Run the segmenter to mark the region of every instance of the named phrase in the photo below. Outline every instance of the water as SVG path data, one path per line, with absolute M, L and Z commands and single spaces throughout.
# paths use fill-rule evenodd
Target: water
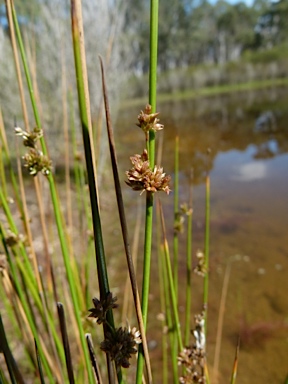
M 163 164 L 166 171 L 173 175 L 175 134 L 180 137 L 180 202 L 188 201 L 191 169 L 193 170 L 193 219 L 193 258 L 197 248 L 203 248 L 205 175 L 208 168 L 211 179 L 211 250 L 208 355 L 209 366 L 213 366 L 218 316 L 223 280 L 227 266 L 231 262 L 231 272 L 225 310 L 219 372 L 219 382 L 229 382 L 237 337 L 240 332 L 241 342 L 238 383 L 284 383 L 287 374 L 288 360 L 288 319 L 287 310 L 288 306 L 287 283 L 288 233 L 288 92 L 285 88 L 191 100 L 166 102 L 158 105 L 165 128 L 163 144 Z M 117 132 L 117 141 L 120 145 L 120 161 L 127 169 L 127 155 L 142 151 L 142 134 L 134 125 L 140 107 L 121 113 L 121 127 Z M 201 311 L 199 296 L 201 282 L 195 277 L 195 296 L 193 300 L 193 314 Z M 172 212 L 173 197 L 163 197 L 168 220 Z M 185 252 L 185 234 L 180 235 L 181 251 Z M 184 255 L 181 260 L 180 272 L 185 279 Z M 211 153 L 207 159 L 206 148 L 211 148 Z

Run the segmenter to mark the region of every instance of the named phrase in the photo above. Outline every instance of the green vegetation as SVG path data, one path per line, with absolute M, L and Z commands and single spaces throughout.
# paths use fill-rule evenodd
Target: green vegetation
M 45 383 L 83 382 L 91 383 L 96 382 L 123 383 L 131 380 L 141 384 L 144 371 L 149 383 L 153 381 L 146 338 L 146 328 L 149 320 L 148 301 L 150 290 L 150 273 L 152 249 L 154 194 L 161 191 L 169 194 L 171 177 L 165 174 L 162 167 L 155 164 L 155 135 L 163 126 L 159 122 L 156 106 L 158 22 L 158 3 L 151 1 L 151 21 L 149 103 L 138 116 L 138 126 L 143 132 L 143 154 L 131 156 L 132 168 L 126 172 L 128 185 L 137 192 L 146 193 L 146 207 L 141 307 L 140 308 L 137 281 L 128 244 L 128 232 L 121 193 L 103 60 L 101 59 L 101 75 L 107 127 L 115 188 L 130 279 L 139 331 L 123 324 L 116 326 L 119 320 L 115 318 L 117 297 L 111 291 L 101 222 L 99 190 L 97 183 L 96 158 L 91 117 L 81 1 L 71 0 L 71 23 L 75 68 L 75 90 L 78 96 L 79 116 L 86 164 L 79 164 L 75 140 L 75 126 L 73 110 L 73 97 L 66 87 L 66 75 L 63 64 L 62 73 L 65 150 L 65 204 L 60 200 L 52 163 L 41 118 L 40 105 L 36 79 L 32 80 L 31 69 L 13 1 L 7 1 L 6 5 L 20 96 L 25 123 L 25 129 L 15 126 L 15 134 L 23 140 L 24 164 L 34 183 L 24 183 L 19 155 L 17 171 L 11 166 L 11 149 L 1 117 L 1 159 L 9 172 L 1 171 L 1 182 L 0 197 L 2 216 L 0 228 L 1 244 L 1 296 L 3 300 L 0 325 L 1 351 L 5 356 L 6 368 L 1 366 L 1 379 L 2 383 L 30 381 Z M 204 329 L 205 311 L 196 318 L 196 344 L 184 349 L 175 283 L 178 272 L 176 268 L 172 271 L 164 217 L 160 202 L 158 202 L 157 218 L 161 225 L 163 239 L 160 243 L 159 248 L 164 257 L 160 272 L 168 294 L 163 292 L 162 298 L 165 308 L 169 308 L 169 319 L 164 317 L 163 327 L 169 325 L 173 349 L 171 356 L 174 368 L 174 381 L 178 381 L 177 364 L 178 356 L 183 367 L 179 373 L 184 381 L 189 381 L 195 375 L 201 380 L 208 376 L 206 364 Z M 77 210 L 72 208 L 74 199 L 71 193 L 69 155 L 71 141 L 74 154 Z M 32 229 L 30 218 L 30 206 L 27 197 L 35 193 L 37 197 L 32 199 L 39 213 L 41 226 Z M 22 347 L 20 359 L 14 359 L 15 352 L 9 344 L 15 327 L 16 341 Z M 91 277 L 97 275 L 99 298 L 89 296 Z M 46 197 L 51 203 L 49 210 L 50 223 L 46 222 L 43 195 L 45 187 L 49 187 Z M 123 372 L 130 366 L 131 358 L 138 351 L 136 374 Z M 44 244 L 42 258 L 37 252 L 34 239 L 41 234 Z M 67 126 L 68 100 L 71 107 L 71 134 Z M 88 242 L 78 244 L 72 231 L 84 237 Z M 189 345 L 190 318 L 187 313 L 186 341 Z M 11 195 L 17 200 L 18 206 L 9 206 L 8 201 Z M 86 262 L 90 260 L 89 252 L 95 253 L 96 265 Z M 187 297 L 191 302 L 190 279 L 187 279 Z M 94 333 L 104 341 L 93 346 Z M 169 381 L 169 372 L 167 364 L 163 369 L 163 376 Z M 207 285 L 208 273 L 206 269 L 205 298 L 207 305 L 208 295 Z M 204 265 L 208 265 L 207 235 Z M 31 117 L 27 112 L 27 99 L 32 105 Z M 35 127 L 31 129 L 28 116 L 35 121 Z M 177 195 L 175 201 L 175 214 L 179 211 Z M 58 250 L 52 255 L 49 248 L 53 245 Z M 97 324 L 104 326 L 102 335 L 97 329 Z M 80 216 L 77 224 L 73 225 L 74 215 Z M 84 233 L 88 230 L 93 232 L 92 239 Z M 89 192 L 89 204 L 86 190 L 86 179 Z M 26 81 L 27 96 L 24 90 L 24 77 Z M 66 208 L 67 222 L 62 213 Z M 131 316 L 129 323 L 135 322 L 135 318 Z M 60 274 L 56 271 L 61 265 Z M 76 257 L 78 251 L 82 257 Z M 94 252 L 91 245 L 94 241 Z
M 179 207 L 179 137 L 175 144 L 174 219 L 170 229 L 173 233 L 173 257 L 170 258 L 168 225 L 161 204 L 161 191 L 169 195 L 171 177 L 165 173 L 156 156 L 155 145 L 157 134 L 163 127 L 159 120 L 156 105 L 158 46 L 159 41 L 159 66 L 162 71 L 158 85 L 162 92 L 179 92 L 186 97 L 231 91 L 231 84 L 237 84 L 237 91 L 247 86 L 242 80 L 234 81 L 240 71 L 236 64 L 228 63 L 229 55 L 218 52 L 215 62 L 223 64 L 224 72 L 210 65 L 209 49 L 214 42 L 206 43 L 212 27 L 217 26 L 218 38 L 235 33 L 235 39 L 229 42 L 229 49 L 237 43 L 242 48 L 252 44 L 252 34 L 242 36 L 247 22 L 247 7 L 242 4 L 235 7 L 221 1 L 214 7 L 205 2 L 191 8 L 182 1 L 168 1 L 158 10 L 158 1 L 145 2 L 133 1 L 122 11 L 122 3 L 105 8 L 97 17 L 108 20 L 113 17 L 117 28 L 105 23 L 105 59 L 100 59 L 100 76 L 88 72 L 97 65 L 88 55 L 84 37 L 90 42 L 96 40 L 83 20 L 92 10 L 81 6 L 81 0 L 74 0 L 60 8 L 63 13 L 58 49 L 49 72 L 39 56 L 42 40 L 53 45 L 55 41 L 42 33 L 41 28 L 56 35 L 58 30 L 53 23 L 56 3 L 16 2 L 22 17 L 18 17 L 12 0 L 6 0 L 7 25 L 3 39 L 12 49 L 5 47 L 10 62 L 5 65 L 3 78 L 11 80 L 11 89 L 18 87 L 18 91 L 9 93 L 10 103 L 4 102 L 0 112 L 0 206 L 1 210 L 0 233 L 1 309 L 0 324 L 0 353 L 4 355 L 0 368 L 1 383 L 32 381 L 36 383 L 129 383 L 152 382 L 156 374 L 151 368 L 146 332 L 150 320 L 148 306 L 149 294 L 159 288 L 154 282 L 151 288 L 151 261 L 153 253 L 153 233 L 157 233 L 162 317 L 162 382 L 189 383 L 210 383 L 206 352 L 206 336 L 208 324 L 209 290 L 210 195 L 209 152 L 205 157 L 206 196 L 204 252 L 198 252 L 195 271 L 202 279 L 201 307 L 193 322 L 191 313 L 192 287 L 192 191 L 188 206 Z M 117 90 L 117 81 L 128 67 L 137 71 L 136 57 L 132 56 L 113 78 L 113 69 L 117 68 L 117 57 L 123 55 L 130 35 L 136 31 L 136 48 L 141 47 L 142 73 L 149 72 L 149 101 L 138 116 L 138 126 L 143 132 L 142 149 L 135 149 L 130 158 L 132 166 L 126 173 L 128 186 L 136 193 L 146 196 L 142 277 L 137 277 L 131 252 L 119 175 L 107 86 L 115 81 L 113 91 Z M 104 183 L 99 183 L 101 166 L 106 148 L 102 133 L 102 103 L 103 99 L 115 190 L 127 264 L 123 269 L 124 257 L 110 274 L 108 252 L 105 248 L 103 218 L 104 209 L 100 195 Z M 183 317 L 179 306 L 180 286 L 178 282 L 179 252 L 178 237 L 187 216 L 186 280 L 180 287 L 186 301 L 186 309 Z M 122 279 L 129 275 L 132 313 L 124 312 L 122 316 L 129 324 L 120 321 L 117 297 L 113 291 L 114 279 Z M 57 141 L 65 150 L 65 182 L 56 183 L 53 158 L 57 150 Z M 15 133 L 23 142 L 22 148 L 5 134 L 11 127 L 10 118 L 15 108 Z M 252 76 L 250 84 L 255 87 L 280 80 L 275 78 L 263 80 Z M 203 18 L 206 28 L 211 17 L 216 23 L 209 23 L 209 30 L 193 29 L 199 15 Z M 119 25 L 126 43 L 114 50 Z M 109 186 L 106 205 L 114 204 L 114 190 Z M 20 160 L 21 154 L 31 180 L 24 179 Z M 235 382 L 238 360 L 238 345 L 231 381 Z M 235 29 L 236 18 L 245 19 L 244 26 Z M 70 179 L 70 167 L 75 173 L 75 186 Z M 48 133 L 52 121 L 57 137 Z M 13 150 L 17 159 L 17 168 L 12 166 Z M 184 43 L 186 39 L 192 44 L 190 54 Z M 186 67 L 193 62 L 202 63 L 198 68 Z M 130 301 L 119 292 L 119 302 Z M 12 54 L 16 70 L 11 76 Z M 253 60 L 246 56 L 240 66 Z M 106 83 L 105 67 L 111 78 Z M 68 25 L 72 30 L 65 41 Z M 92 104 L 93 96 L 100 113 Z M 48 48 L 46 62 L 51 58 Z M 74 67 L 67 58 L 73 57 Z M 263 6 L 259 12 L 270 10 Z M 179 69 L 170 70 L 176 63 Z M 175 40 L 170 41 L 169 31 Z M 136 20 L 141 15 L 141 24 Z M 77 141 L 81 137 L 83 146 Z

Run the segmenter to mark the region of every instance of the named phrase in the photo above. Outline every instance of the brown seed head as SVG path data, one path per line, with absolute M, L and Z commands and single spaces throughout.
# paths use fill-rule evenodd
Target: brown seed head
M 160 124 L 159 123 L 160 120 L 158 119 L 159 113 L 151 113 L 151 105 L 147 104 L 143 112 L 142 110 L 138 116 L 138 124 L 135 124 L 139 127 L 146 133 L 150 131 L 150 130 L 157 131 L 164 129 L 164 125 Z
M 28 152 L 23 156 L 24 164 L 24 166 L 28 168 L 30 174 L 34 176 L 36 176 L 40 171 L 43 175 L 47 176 L 51 173 L 52 164 L 48 157 L 42 154 L 42 152 L 34 148 L 30 148 Z
M 88 317 L 96 318 L 98 324 L 104 323 L 106 320 L 106 313 L 111 309 L 117 308 L 119 304 L 116 304 L 117 298 L 115 295 L 113 298 L 113 295 L 110 291 L 105 299 L 98 300 L 95 296 L 92 300 L 95 307 L 90 309 L 87 311 L 91 312 Z
M 149 163 L 147 150 L 145 149 L 142 155 L 137 154 L 129 158 L 134 166 L 130 170 L 126 172 L 128 179 L 127 183 L 133 190 L 142 191 L 146 190 L 146 191 L 150 192 L 165 191 L 168 195 L 170 191 L 169 184 L 171 177 L 163 172 L 163 167 L 155 166 L 153 172 L 151 169 Z
M 102 350 L 110 355 L 111 359 L 115 361 L 115 362 L 118 367 L 122 366 L 124 368 L 128 368 L 130 365 L 129 360 L 133 354 L 136 354 L 137 350 L 137 345 L 133 334 L 126 328 L 121 327 L 112 332 L 107 332 L 104 340 L 100 346 L 101 350 Z
M 31 148 L 36 148 L 36 144 L 39 139 L 43 136 L 43 131 L 37 127 L 32 130 L 34 131 L 28 132 L 26 131 L 21 129 L 20 127 L 15 127 L 15 133 L 17 136 L 21 136 L 23 138 L 23 142 L 24 146 Z

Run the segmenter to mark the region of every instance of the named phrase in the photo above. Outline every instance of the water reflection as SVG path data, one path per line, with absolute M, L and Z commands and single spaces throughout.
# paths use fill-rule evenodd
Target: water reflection
M 205 214 L 205 192 L 203 184 L 207 168 L 211 173 L 210 276 L 209 328 L 211 333 L 209 347 L 213 346 L 224 271 L 228 261 L 234 258 L 227 300 L 223 332 L 222 364 L 220 368 L 223 378 L 230 374 L 235 348 L 234 337 L 231 343 L 231 335 L 241 335 L 246 348 L 241 354 L 239 377 L 242 383 L 282 382 L 287 372 L 278 356 L 284 359 L 287 353 L 287 341 L 280 333 L 264 341 L 265 347 L 253 352 L 250 341 L 262 334 L 262 329 L 281 329 L 276 324 L 283 324 L 288 304 L 287 288 L 287 269 L 288 181 L 288 89 L 244 93 L 194 100 L 164 102 L 158 106 L 164 126 L 164 138 L 162 162 L 166 171 L 173 175 L 175 134 L 180 136 L 180 202 L 187 200 L 191 168 L 194 172 L 193 205 L 193 257 L 197 248 L 202 249 L 204 242 Z M 121 143 L 120 161 L 129 166 L 127 155 L 142 151 L 143 135 L 135 126 L 135 117 L 143 105 L 132 111 L 122 112 L 118 133 L 117 143 Z M 169 221 L 173 220 L 173 198 L 162 196 Z M 202 303 L 197 303 L 197 294 L 194 290 L 193 313 L 198 313 Z M 185 255 L 185 237 L 180 237 L 181 255 Z M 181 269 L 184 279 L 184 261 L 180 260 Z M 207 148 L 211 148 L 211 153 L 207 158 Z M 279 379 L 274 379 L 276 371 Z M 129 197 L 128 204 L 134 201 Z
M 267 175 L 267 167 L 265 163 L 263 162 L 256 163 L 252 162 L 249 162 L 249 163 L 241 165 L 238 169 L 238 174 L 236 173 L 234 177 L 235 180 L 242 181 L 242 182 L 256 180 L 265 178 Z
M 165 162 L 174 159 L 168 154 L 174 151 L 174 135 L 179 134 L 181 143 L 181 159 L 183 166 L 183 171 L 189 174 L 191 167 L 194 171 L 194 184 L 203 183 L 207 167 L 210 172 L 214 167 L 216 157 L 221 153 L 225 153 L 233 150 L 246 151 L 252 144 L 254 149 L 253 158 L 258 161 L 272 158 L 288 152 L 288 134 L 287 123 L 288 111 L 287 106 L 288 100 L 287 91 L 280 88 L 278 98 L 274 98 L 276 93 L 272 91 L 273 97 L 266 92 L 242 93 L 198 100 L 178 101 L 162 104 L 159 107 L 165 126 L 164 150 Z M 253 171 L 263 173 L 263 163 L 250 167 L 250 173 Z M 206 154 L 207 148 L 212 150 L 208 160 Z M 173 170 L 173 165 L 170 161 L 169 168 Z M 247 165 L 243 172 L 247 172 Z

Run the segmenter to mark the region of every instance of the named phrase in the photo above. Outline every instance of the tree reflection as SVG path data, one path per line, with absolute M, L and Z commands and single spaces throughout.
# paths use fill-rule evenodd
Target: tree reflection
M 287 105 L 288 99 L 285 89 L 279 89 L 277 98 L 273 97 L 270 101 L 271 94 L 263 91 L 259 92 L 241 93 L 195 100 L 170 102 L 160 105 L 161 117 L 165 125 L 164 146 L 165 165 L 168 161 L 169 168 L 173 171 L 174 138 L 177 133 L 180 139 L 180 158 L 182 170 L 189 176 L 192 167 L 194 176 L 194 185 L 204 182 L 206 171 L 210 172 L 214 166 L 215 160 L 218 154 L 233 150 L 246 151 L 249 145 L 255 147 L 254 160 L 270 159 L 288 152 L 288 139 L 287 120 L 288 114 Z M 211 148 L 211 153 L 207 158 L 207 148 Z

